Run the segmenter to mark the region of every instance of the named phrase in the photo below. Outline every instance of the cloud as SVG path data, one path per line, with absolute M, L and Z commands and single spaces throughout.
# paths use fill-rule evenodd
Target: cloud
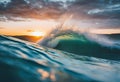
M 56 19 L 57 18 L 62 14 L 64 13 L 64 9 L 62 9 L 59 3 L 52 2 L 48 3 L 46 1 L 46 3 L 42 0 L 32 0 L 28 2 L 27 2 L 23 0 L 11 0 L 11 4 L 10 2 L 5 8 L 3 4 L 0 4 L 0 11 L 1 15 L 3 15 L 10 18 L 9 16 L 13 17 L 17 17 L 30 18 L 41 19 L 52 18 Z
M 27 30 L 27 32 L 33 32 L 35 30 Z
M 4 27 L 0 27 L 0 29 L 4 29 Z
M 74 18 L 78 19 L 95 18 L 100 18 L 98 19 L 105 18 L 113 18 L 120 19 L 119 11 L 119 7 L 117 11 L 116 9 L 116 6 L 109 8 L 109 12 L 107 8 L 107 6 L 110 5 L 110 6 L 117 3 L 119 6 L 120 1 L 116 0 L 91 0 L 93 1 L 89 0 L 9 0 L 9 2 L 5 2 L 8 0 L 2 0 L 2 2 L 0 2 L 0 21 L 9 20 L 18 21 L 16 20 L 20 21 L 23 20 L 18 18 L 24 18 L 24 19 L 28 18 L 39 19 L 58 19 L 65 14 L 73 14 L 74 16 Z M 107 4 L 109 5 L 104 5 Z

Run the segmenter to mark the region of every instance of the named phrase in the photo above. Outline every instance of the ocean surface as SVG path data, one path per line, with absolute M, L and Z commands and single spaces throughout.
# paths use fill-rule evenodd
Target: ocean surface
M 55 19 L 56 22 L 61 23 L 65 26 L 70 26 L 70 29 L 59 27 L 49 32 L 46 36 L 41 39 L 36 43 L 34 43 L 7 36 L 0 35 L 0 82 L 120 82 L 120 34 L 116 35 L 101 35 L 93 34 L 89 33 L 91 29 L 97 29 L 102 30 L 98 33 L 104 33 L 104 29 L 109 31 L 106 33 L 112 32 L 113 34 L 114 32 L 110 30 L 118 31 L 116 33 L 120 33 L 119 29 L 120 27 L 120 0 L 0 0 L 0 21 L 2 21 L 0 28 L 1 32 L 3 31 L 11 33 L 16 29 L 19 30 L 20 28 L 26 30 L 25 32 L 31 32 L 38 28 L 44 29 L 48 30 L 44 22 L 42 27 L 41 24 L 42 24 L 41 20 L 45 20 L 49 22 L 49 19 Z M 86 32 L 80 32 L 79 29 L 86 29 Z M 35 24 L 34 20 L 40 20 L 40 26 L 37 21 Z M 52 28 L 48 22 L 48 26 L 52 29 Z M 23 23 L 25 22 L 31 22 L 29 23 Z M 78 29 L 74 29 L 77 27 Z M 33 18 L 33 23 L 32 21 Z
M 105 36 L 90 34 L 85 33 L 81 34 L 77 32 L 71 31 L 67 30 L 69 31 L 52 31 L 49 36 L 44 37 L 44 38 L 37 43 L 34 43 L 17 39 L 12 37 L 4 36 L 0 36 L 0 82 L 116 82 L 120 81 L 120 44 L 119 40 L 116 40 L 105 37 Z

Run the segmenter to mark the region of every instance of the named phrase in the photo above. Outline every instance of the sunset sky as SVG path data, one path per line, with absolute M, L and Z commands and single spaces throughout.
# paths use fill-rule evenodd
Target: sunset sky
M 115 0 L 111 3 L 109 2 L 105 2 L 105 0 L 93 0 L 93 2 L 92 2 L 89 0 L 0 0 L 0 34 L 5 35 L 31 35 L 33 31 L 34 32 L 39 32 L 46 33 L 57 26 L 59 24 L 64 22 L 64 26 L 67 27 L 76 27 L 80 29 L 87 29 L 92 33 L 103 34 L 120 33 L 120 4 L 113 4 L 117 2 L 114 2 Z M 108 4 L 110 5 L 106 5 L 106 3 Z
M 10 35 L 28 35 L 35 31 L 46 32 L 48 32 L 52 27 L 53 29 L 56 23 L 55 21 L 49 20 L 45 21 L 47 20 L 31 20 L 29 21 L 18 21 L 16 22 L 14 21 L 0 22 L 0 27 L 1 25 L 0 32 L 2 34 L 3 34 L 7 35 L 5 34 Z

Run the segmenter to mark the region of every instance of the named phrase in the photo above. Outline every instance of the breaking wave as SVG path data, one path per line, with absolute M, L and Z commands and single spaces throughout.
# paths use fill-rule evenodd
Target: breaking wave
M 119 41 L 112 40 L 102 35 L 98 35 L 85 32 L 81 33 L 80 31 L 76 31 L 68 29 L 66 30 L 54 29 L 56 30 L 53 30 L 44 38 L 38 43 L 41 45 L 52 48 L 65 51 L 76 54 L 81 55 L 95 57 L 111 59 L 115 59 L 115 60 L 120 58 L 120 45 Z

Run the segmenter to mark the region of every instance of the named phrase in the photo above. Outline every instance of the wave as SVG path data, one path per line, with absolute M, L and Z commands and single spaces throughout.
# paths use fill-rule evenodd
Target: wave
M 112 59 L 119 60 L 120 56 L 120 46 L 119 41 L 112 40 L 104 36 L 100 35 L 93 34 L 86 32 L 81 33 L 81 32 L 77 30 L 77 31 L 69 29 L 54 29 L 56 30 L 52 30 L 48 35 L 39 42 L 40 45 L 56 49 L 65 51 L 76 54 L 88 56 L 103 58 L 108 59 Z
M 53 49 L 40 46 L 37 44 L 24 41 L 10 37 L 2 36 L 0 36 L 0 78 L 0 82 L 11 82 L 9 81 L 16 82 L 116 82 L 120 80 L 120 73 L 118 73 L 120 68 L 120 62 L 111 60 L 101 59 L 93 57 L 81 56 L 65 52 Z M 78 37 L 80 36 L 75 34 L 74 36 Z

